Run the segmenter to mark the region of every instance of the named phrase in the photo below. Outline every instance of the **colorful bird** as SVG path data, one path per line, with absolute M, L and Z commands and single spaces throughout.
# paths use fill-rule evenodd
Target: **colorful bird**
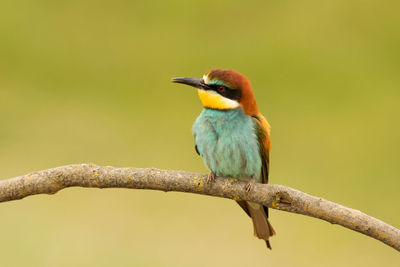
M 253 182 L 268 183 L 270 140 L 270 125 L 258 109 L 250 82 L 245 76 L 233 70 L 213 69 L 203 75 L 203 78 L 191 78 L 187 77 L 173 78 L 171 82 L 186 84 L 198 89 L 198 94 L 203 105 L 204 109 L 196 120 L 193 126 L 193 132 L 195 139 L 195 150 L 203 159 L 205 164 L 211 171 L 206 181 L 212 182 L 216 176 L 229 177 L 248 180 L 246 189 L 250 194 Z M 267 247 L 271 249 L 269 239 L 275 232 L 268 220 L 268 208 L 259 204 L 246 201 L 236 201 L 251 218 L 253 222 L 255 236 L 266 241 Z

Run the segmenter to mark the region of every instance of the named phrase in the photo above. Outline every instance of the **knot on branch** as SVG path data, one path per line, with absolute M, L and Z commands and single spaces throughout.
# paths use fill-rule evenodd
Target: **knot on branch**
M 280 191 L 275 193 L 274 199 L 271 204 L 274 209 L 283 210 L 289 210 L 292 206 L 292 200 L 290 196 L 287 192 L 283 191 Z

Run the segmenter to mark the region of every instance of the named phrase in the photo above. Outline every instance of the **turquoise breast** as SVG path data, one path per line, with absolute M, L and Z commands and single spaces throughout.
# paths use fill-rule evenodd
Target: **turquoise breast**
M 253 177 L 260 183 L 260 178 L 262 162 L 259 152 L 259 145 L 254 126 L 253 119 L 244 113 L 241 107 L 231 110 L 217 110 L 205 108 L 196 120 L 193 126 L 193 132 L 195 136 L 195 144 L 207 167 L 212 171 L 219 176 L 223 176 L 246 179 Z

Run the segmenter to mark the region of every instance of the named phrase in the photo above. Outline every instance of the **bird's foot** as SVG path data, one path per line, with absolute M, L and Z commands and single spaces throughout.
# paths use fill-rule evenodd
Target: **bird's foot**
M 255 183 L 255 179 L 253 178 L 251 178 L 246 185 L 246 193 L 248 193 L 252 190 L 253 186 Z
M 208 176 L 207 179 L 207 183 L 211 183 L 215 181 L 216 175 L 215 173 L 211 171 Z

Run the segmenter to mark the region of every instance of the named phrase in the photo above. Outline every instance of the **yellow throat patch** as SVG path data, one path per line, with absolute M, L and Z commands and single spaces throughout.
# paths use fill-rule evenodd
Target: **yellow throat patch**
M 226 98 L 220 95 L 214 91 L 198 89 L 198 94 L 201 101 L 204 107 L 214 109 L 224 110 L 225 109 L 232 109 L 236 108 L 240 105 L 237 101 Z

